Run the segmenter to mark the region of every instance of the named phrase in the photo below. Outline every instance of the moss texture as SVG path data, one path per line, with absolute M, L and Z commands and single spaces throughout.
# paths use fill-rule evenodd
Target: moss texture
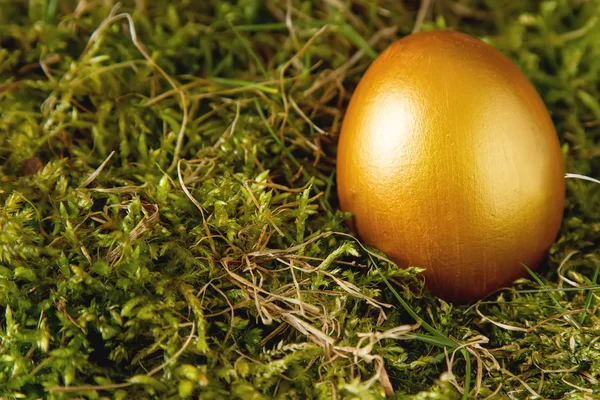
M 348 231 L 336 200 L 334 180 L 336 141 L 345 108 L 357 81 L 376 55 L 415 26 L 421 5 L 417 1 L 317 0 L 141 0 L 116 3 L 109 0 L 0 0 L 0 314 L 0 398 L 48 398 L 353 399 L 558 398 L 591 399 L 600 397 L 600 316 L 597 291 L 600 262 L 600 187 L 591 181 L 568 179 L 566 214 L 561 232 L 543 269 L 472 306 L 452 306 L 430 296 L 423 287 L 418 268 L 399 270 L 374 249 L 364 248 Z M 600 177 L 600 2 L 596 0 L 513 1 L 509 0 L 437 0 L 424 8 L 422 29 L 448 28 L 479 36 L 517 62 L 541 93 L 557 126 L 568 172 Z

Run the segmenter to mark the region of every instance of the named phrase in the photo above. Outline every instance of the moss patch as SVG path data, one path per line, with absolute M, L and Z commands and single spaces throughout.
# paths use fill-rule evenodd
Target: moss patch
M 355 398 L 448 399 L 472 397 L 590 399 L 600 395 L 600 316 L 598 309 L 600 187 L 592 182 L 569 179 L 566 212 L 562 229 L 543 270 L 472 306 L 452 306 L 428 295 L 416 269 L 399 270 L 374 249 L 365 248 L 348 233 L 334 193 L 335 147 L 343 112 L 356 83 L 374 57 L 396 39 L 411 32 L 418 16 L 418 2 L 349 0 L 125 1 L 119 7 L 109 0 L 0 0 L 0 312 L 0 396 L 4 398 Z M 480 36 L 519 64 L 540 92 L 558 128 L 568 172 L 600 177 L 600 2 L 596 1 L 434 1 L 422 29 L 449 28 Z

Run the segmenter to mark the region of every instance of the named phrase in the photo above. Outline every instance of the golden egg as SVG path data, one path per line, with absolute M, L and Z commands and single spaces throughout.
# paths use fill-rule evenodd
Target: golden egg
M 527 274 L 523 264 L 533 269 L 542 262 L 560 227 L 565 199 L 564 169 L 560 146 L 551 118 L 541 98 L 521 70 L 500 52 L 482 41 L 464 34 L 447 30 L 413 34 L 397 41 L 376 59 L 362 78 L 352 97 L 343 122 L 337 157 L 337 186 L 341 208 L 354 214 L 351 225 L 363 241 L 381 250 L 401 267 L 416 266 L 424 268 L 426 284 L 433 294 L 450 301 L 468 301 L 479 299 Z

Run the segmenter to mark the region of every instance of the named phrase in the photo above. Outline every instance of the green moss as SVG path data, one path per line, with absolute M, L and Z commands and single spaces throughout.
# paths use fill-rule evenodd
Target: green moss
M 400 270 L 349 236 L 334 193 L 335 143 L 348 97 L 373 57 L 398 37 L 411 32 L 418 11 L 413 2 L 348 0 L 344 1 L 127 1 L 117 10 L 110 1 L 0 0 L 0 312 L 0 398 L 382 398 L 392 390 L 401 399 L 451 399 L 464 397 L 459 388 L 474 397 L 584 399 L 598 396 L 600 373 L 600 320 L 597 307 L 600 186 L 569 178 L 565 221 L 546 265 L 538 274 L 471 306 L 452 306 L 430 296 L 422 287 L 418 269 Z M 450 27 L 481 37 L 517 61 L 541 93 L 558 128 L 568 172 L 599 177 L 600 103 L 600 5 L 599 1 L 472 1 L 435 3 L 422 28 Z

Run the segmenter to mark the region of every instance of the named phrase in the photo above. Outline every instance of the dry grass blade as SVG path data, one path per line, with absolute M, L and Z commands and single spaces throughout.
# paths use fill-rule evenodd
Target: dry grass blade
M 159 222 L 160 218 L 160 212 L 158 207 L 154 205 L 150 206 L 155 211 L 148 217 L 141 220 L 134 228 L 130 233 L 128 239 L 129 243 L 133 242 L 139 238 L 145 233 L 149 231 Z M 121 244 L 115 248 L 108 254 L 107 259 L 112 265 L 122 256 L 123 252 L 123 245 Z
M 96 179 L 96 178 L 105 167 L 115 153 L 115 151 L 112 151 L 109 155 L 99 167 L 77 188 L 84 188 L 86 187 Z
M 108 26 L 119 20 L 124 19 L 128 22 L 130 36 L 133 43 L 138 50 L 152 67 L 158 71 L 178 94 L 180 98 L 180 102 L 183 113 L 183 118 L 177 138 L 176 147 L 175 145 L 173 160 L 169 169 L 170 171 L 176 168 L 178 162 L 188 120 L 188 98 L 183 88 L 156 63 L 148 53 L 145 47 L 138 37 L 132 16 L 128 13 L 116 14 L 120 7 L 120 4 L 116 4 L 112 9 L 108 18 L 106 18 L 98 28 L 90 37 L 89 41 L 84 53 L 88 51 L 89 49 Z
M 422 27 L 424 21 L 430 9 L 431 5 L 433 2 L 433 0 L 421 0 L 421 2 L 413 30 L 413 33 L 416 33 L 420 31 Z

